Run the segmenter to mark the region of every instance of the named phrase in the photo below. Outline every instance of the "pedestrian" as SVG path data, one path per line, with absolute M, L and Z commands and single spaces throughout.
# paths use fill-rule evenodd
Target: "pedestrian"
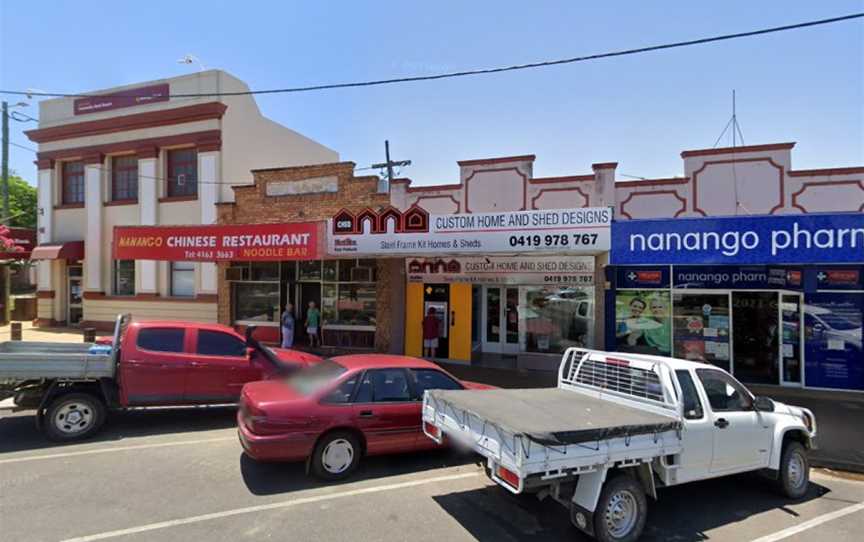
M 430 306 L 427 313 L 422 322 L 423 334 L 423 356 L 433 358 L 436 356 L 436 352 L 438 345 L 438 338 L 440 333 L 439 324 L 439 320 L 436 315 L 436 309 Z
M 321 344 L 318 338 L 318 332 L 320 320 L 320 312 L 316 307 L 316 303 L 313 301 L 309 301 L 306 319 L 306 331 L 308 335 L 310 347 L 314 347 Z
M 281 347 L 284 348 L 292 348 L 293 344 L 294 336 L 295 320 L 293 312 L 293 306 L 291 303 L 287 303 L 281 317 L 282 340 Z

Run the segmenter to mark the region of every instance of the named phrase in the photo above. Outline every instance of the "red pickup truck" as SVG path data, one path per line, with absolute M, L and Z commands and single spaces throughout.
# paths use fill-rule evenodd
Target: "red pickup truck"
M 113 339 L 96 344 L 80 343 L 44 343 L 12 341 L 0 344 L 0 390 L 12 395 L 18 409 L 35 408 L 37 425 L 51 440 L 68 441 L 89 437 L 98 431 L 105 421 L 108 411 L 133 407 L 203 405 L 237 403 L 244 383 L 290 374 L 294 370 L 319 362 L 320 358 L 303 352 L 267 347 L 254 339 L 254 329 L 248 329 L 245 338 L 227 326 L 194 322 L 162 321 L 131 322 L 119 316 Z

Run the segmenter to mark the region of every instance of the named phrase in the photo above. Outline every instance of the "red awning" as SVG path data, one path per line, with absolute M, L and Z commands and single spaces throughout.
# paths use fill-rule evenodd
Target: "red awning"
M 39 245 L 33 249 L 30 258 L 32 260 L 51 260 L 55 259 L 80 260 L 84 259 L 84 241 L 74 241 L 70 242 L 55 244 L 45 244 Z

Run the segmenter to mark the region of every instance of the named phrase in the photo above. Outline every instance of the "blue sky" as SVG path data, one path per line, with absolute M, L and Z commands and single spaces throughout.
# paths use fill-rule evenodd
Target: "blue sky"
M 390 139 L 394 157 L 415 162 L 401 173 L 421 185 L 458 182 L 457 160 L 534 153 L 536 177 L 590 173 L 592 162 L 619 161 L 619 173 L 652 178 L 682 174 L 680 150 L 711 147 L 730 117 L 730 89 L 737 88 L 739 117 L 746 144 L 798 141 L 792 158 L 795 169 L 864 165 L 864 22 L 858 21 L 682 49 L 535 70 L 463 79 L 257 98 L 265 115 L 325 144 L 361 167 L 383 159 L 383 139 Z M 78 92 L 187 73 L 193 68 L 175 63 L 186 52 L 199 56 L 207 67 L 224 68 L 258 89 L 431 73 L 582 55 L 785 24 L 864 11 L 863 1 L 593 2 L 472 2 L 441 0 L 434 2 L 234 2 L 204 1 L 162 2 L 1 0 L 0 5 L 0 88 Z M 32 153 L 12 147 L 11 166 L 31 182 L 36 179 Z M 12 122 L 11 141 L 29 146 L 23 124 Z M 36 116 L 37 107 L 23 111 Z

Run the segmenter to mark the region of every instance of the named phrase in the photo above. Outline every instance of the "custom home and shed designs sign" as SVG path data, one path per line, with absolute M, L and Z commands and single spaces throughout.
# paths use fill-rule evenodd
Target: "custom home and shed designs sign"
M 414 206 L 403 212 L 391 207 L 379 212 L 366 210 L 356 214 L 343 210 L 328 221 L 328 253 L 333 254 L 364 254 L 373 255 L 406 254 L 513 253 L 538 252 L 596 253 L 610 250 L 611 208 L 588 208 L 468 214 L 430 215 L 422 208 Z

